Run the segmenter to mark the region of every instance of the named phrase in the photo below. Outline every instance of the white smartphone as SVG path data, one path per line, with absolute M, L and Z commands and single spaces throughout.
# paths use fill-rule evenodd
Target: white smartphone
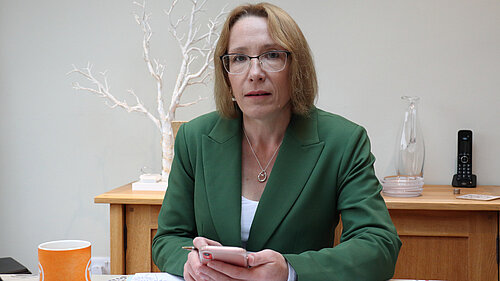
M 207 264 L 209 261 L 214 260 L 220 261 L 231 264 L 243 267 L 248 267 L 247 258 L 247 252 L 244 248 L 225 246 L 205 246 L 198 249 L 200 261 L 204 264 Z

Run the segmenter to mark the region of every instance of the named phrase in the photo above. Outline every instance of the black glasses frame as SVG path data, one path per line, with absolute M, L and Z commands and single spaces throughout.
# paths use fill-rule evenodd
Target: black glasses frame
M 268 51 L 261 54 L 257 56 L 251 56 L 244 54 L 238 53 L 234 53 L 226 54 L 219 56 L 220 59 L 223 65 L 223 67 L 226 71 L 227 73 L 232 74 L 240 74 L 244 72 L 238 73 L 233 73 L 229 72 L 224 63 L 224 57 L 232 55 L 239 55 L 244 56 L 249 58 L 249 62 L 250 61 L 253 59 L 257 59 L 261 64 L 260 57 L 269 53 L 276 53 L 274 52 L 284 53 L 287 55 L 286 60 L 288 60 L 288 58 L 291 54 L 291 52 L 286 50 L 275 50 L 271 51 Z M 272 72 L 279 72 L 283 70 L 284 68 L 283 69 L 276 71 L 269 71 Z M 285 65 L 286 67 L 286 62 Z

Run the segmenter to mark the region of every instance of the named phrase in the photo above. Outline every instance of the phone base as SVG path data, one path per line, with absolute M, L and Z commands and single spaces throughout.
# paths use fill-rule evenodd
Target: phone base
M 462 187 L 471 188 L 476 187 L 477 182 L 477 178 L 476 175 L 471 175 L 470 178 L 464 177 L 462 177 L 457 174 L 456 173 L 453 177 L 452 182 L 452 186 L 455 187 Z

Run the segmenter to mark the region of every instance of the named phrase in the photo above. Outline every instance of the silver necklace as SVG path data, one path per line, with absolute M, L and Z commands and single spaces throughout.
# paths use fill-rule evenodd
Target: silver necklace
M 257 177 L 258 181 L 261 183 L 265 182 L 267 179 L 267 173 L 266 171 L 270 164 L 274 158 L 282 143 L 283 142 L 280 143 L 273 154 L 273 155 L 267 164 L 265 168 L 263 168 L 252 146 L 246 133 L 246 131 L 243 127 L 244 134 L 251 150 L 261 170 Z

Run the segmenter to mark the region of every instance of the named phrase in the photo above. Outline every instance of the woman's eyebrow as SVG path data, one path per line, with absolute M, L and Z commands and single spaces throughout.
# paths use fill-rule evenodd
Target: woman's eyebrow
M 277 44 L 273 43 L 274 44 L 266 44 L 264 45 L 259 47 L 260 50 L 272 50 L 270 49 L 276 50 L 283 49 L 282 47 Z M 228 53 L 243 53 L 243 54 L 249 50 L 249 48 L 247 47 L 238 47 L 228 50 Z
M 236 48 L 228 50 L 228 53 L 243 53 L 247 50 L 249 49 L 245 47 L 239 47 L 237 48 Z
M 279 45 L 274 43 L 275 44 L 267 44 L 262 47 L 262 49 L 282 49 L 284 48 Z

